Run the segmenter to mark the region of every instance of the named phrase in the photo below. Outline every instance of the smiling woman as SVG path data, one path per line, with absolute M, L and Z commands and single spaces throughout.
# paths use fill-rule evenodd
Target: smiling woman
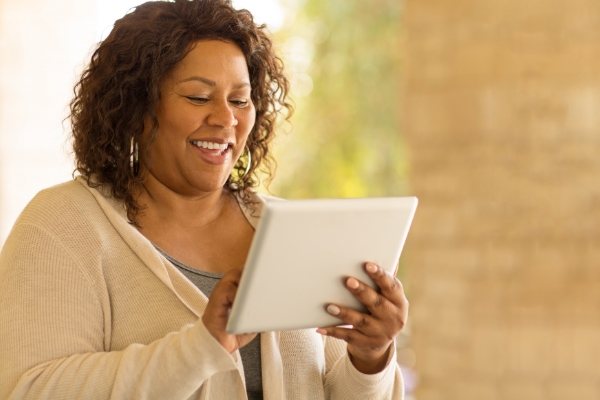
M 255 24 L 249 12 L 233 9 L 227 0 L 176 0 L 144 3 L 115 23 L 113 31 L 99 46 L 77 84 L 71 110 L 73 144 L 79 176 L 74 180 L 40 192 L 20 215 L 0 255 L 0 358 L 4 363 L 0 373 L 0 398 L 135 399 L 402 399 L 403 383 L 395 358 L 394 338 L 407 320 L 407 303 L 399 281 L 373 264 L 365 268 L 382 290 L 380 294 L 351 276 L 345 285 L 371 312 L 367 314 L 331 305 L 326 310 L 354 328 L 341 327 L 234 335 L 224 330 L 263 204 L 273 199 L 254 193 L 255 171 L 263 166 L 269 173 L 270 149 L 276 119 L 289 117 L 288 82 L 264 28 Z
M 155 183 L 168 186 L 171 190 L 190 196 L 196 196 L 222 188 L 225 184 L 236 162 L 243 153 L 248 136 L 254 125 L 256 111 L 251 98 L 250 78 L 244 55 L 238 46 L 231 42 L 213 41 L 198 41 L 189 53 L 161 82 L 161 98 L 156 111 L 156 117 L 161 133 L 149 148 L 148 157 L 153 163 L 148 165 L 142 156 L 143 170 L 148 169 L 148 175 L 145 180 L 146 185 Z M 152 128 L 149 122 L 140 137 L 141 148 L 147 148 L 146 141 Z
M 256 186 L 258 182 L 254 172 L 259 165 L 268 177 L 272 161 L 269 145 L 274 136 L 274 124 L 278 114 L 288 111 L 288 118 L 292 109 L 287 101 L 288 81 L 283 75 L 281 62 L 271 50 L 271 41 L 264 30 L 258 29 L 250 13 L 244 10 L 234 10 L 226 1 L 203 3 L 205 2 L 146 3 L 116 22 L 112 31 L 92 56 L 92 60 L 76 87 L 76 95 L 71 104 L 71 114 L 77 170 L 89 180 L 92 176 L 99 183 L 110 183 L 113 197 L 126 202 L 129 220 L 137 226 L 137 215 L 140 210 L 136 195 L 153 161 L 149 152 L 150 146 L 157 138 L 160 109 L 171 105 L 171 101 L 161 101 L 161 96 L 184 99 L 199 106 L 205 101 L 210 100 L 209 109 L 221 100 L 207 97 L 208 92 L 194 94 L 195 86 L 204 83 L 214 96 L 223 96 L 225 90 L 237 90 L 227 95 L 246 95 L 240 99 L 229 98 L 227 103 L 240 108 L 239 101 L 250 103 L 246 113 L 253 115 L 254 120 L 250 121 L 247 146 L 248 157 L 252 162 L 250 166 L 238 159 L 245 144 L 236 143 L 231 159 L 237 162 L 226 186 L 232 191 L 245 196 L 245 188 Z M 130 167 L 132 152 L 137 159 L 138 144 L 142 167 L 138 176 Z M 209 74 L 219 73 L 222 81 L 226 70 L 231 74 L 232 82 L 219 82 L 209 76 L 200 75 L 204 71 Z M 229 53 L 209 61 L 202 56 L 221 47 Z M 236 66 L 228 64 L 235 59 L 228 56 L 236 52 L 237 61 Z M 198 47 L 199 42 L 214 42 Z
M 251 97 L 250 77 L 244 55 L 237 44 L 216 40 L 194 42 L 193 48 L 160 82 L 160 99 L 156 109 L 158 133 L 151 144 L 146 142 L 151 138 L 152 126 L 148 121 L 139 137 L 141 148 L 149 148 L 140 158 L 140 171 L 144 178 L 143 187 L 136 196 L 137 202 L 145 205 L 145 211 L 135 219 L 141 233 L 160 248 L 186 264 L 200 270 L 223 273 L 243 264 L 247 254 L 253 231 L 229 192 L 221 190 L 228 182 L 232 170 L 247 146 L 248 137 L 254 127 L 257 112 Z M 198 212 L 198 204 L 212 198 L 221 214 L 217 216 L 210 214 L 210 228 L 202 229 L 206 224 L 206 217 Z M 181 229 L 194 222 L 194 229 Z M 182 207 L 189 207 L 188 212 L 177 212 Z M 186 199 L 185 206 L 178 202 L 180 198 Z M 230 203 L 231 207 L 222 207 L 221 203 Z M 217 229 L 221 226 L 228 229 Z

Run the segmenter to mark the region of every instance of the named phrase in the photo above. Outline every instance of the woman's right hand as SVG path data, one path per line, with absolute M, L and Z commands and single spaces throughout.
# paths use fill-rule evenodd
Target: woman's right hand
M 256 335 L 256 333 L 251 334 L 233 335 L 226 333 L 225 329 L 227 324 L 230 312 L 239 284 L 242 272 L 242 269 L 235 269 L 224 275 L 214 288 L 209 299 L 208 304 L 202 318 L 202 320 L 207 329 L 230 354 L 249 343 Z

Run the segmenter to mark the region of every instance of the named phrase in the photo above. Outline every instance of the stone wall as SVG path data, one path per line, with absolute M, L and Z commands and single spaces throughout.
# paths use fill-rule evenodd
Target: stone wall
M 404 132 L 410 148 L 412 190 L 421 201 L 406 248 L 407 284 L 411 302 L 412 337 L 420 383 L 416 393 L 417 400 L 487 399 L 600 399 L 600 180 L 600 2 L 596 0 L 407 0 L 405 13 L 407 76 L 404 106 Z

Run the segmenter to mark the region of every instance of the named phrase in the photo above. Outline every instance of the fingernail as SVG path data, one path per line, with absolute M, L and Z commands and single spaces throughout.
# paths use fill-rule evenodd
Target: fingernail
M 328 332 L 324 329 L 323 329 L 320 328 L 315 331 L 318 333 L 324 335 Z
M 352 289 L 357 289 L 359 286 L 359 282 L 354 278 L 349 278 L 347 281 L 347 286 Z
M 375 273 L 376 272 L 378 267 L 374 264 L 370 263 L 369 262 L 366 266 L 367 271 L 373 273 Z
M 336 306 L 332 304 L 329 304 L 326 309 L 328 313 L 332 314 L 333 315 L 337 315 L 341 312 L 340 311 L 339 307 Z

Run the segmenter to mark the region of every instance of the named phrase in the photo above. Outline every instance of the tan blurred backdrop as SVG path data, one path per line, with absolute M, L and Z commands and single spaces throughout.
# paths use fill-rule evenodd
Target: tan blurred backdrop
M 418 400 L 557 399 L 600 399 L 600 269 L 596 265 L 600 252 L 600 0 L 405 0 L 401 44 L 403 106 L 398 144 L 390 146 L 390 140 L 358 142 L 349 153 L 365 155 L 365 166 L 389 157 L 389 173 L 399 177 L 396 190 L 419 196 L 420 204 L 402 259 L 411 306 L 410 338 L 402 340 L 401 361 L 417 370 L 419 381 L 415 396 Z M 103 0 L 0 0 L 0 247 L 20 210 L 39 189 L 69 179 L 72 167 L 61 119 L 66 116 L 71 87 L 82 63 L 107 26 L 137 1 Z M 348 19 L 347 25 L 324 19 L 311 22 L 321 47 L 344 34 L 364 37 L 366 30 L 356 29 L 357 1 L 286 0 L 282 4 L 336 7 L 355 3 L 354 13 L 330 9 L 330 15 Z M 357 72 L 369 79 L 348 96 L 329 95 L 335 103 L 343 97 L 358 98 L 356 109 L 364 112 L 364 102 L 378 104 L 385 88 L 392 88 L 381 65 L 359 64 L 363 57 L 354 55 Z M 368 23 L 379 28 L 380 15 L 397 9 L 395 0 L 373 0 L 363 7 L 374 9 Z M 372 193 L 373 182 L 364 177 L 348 193 Z M 248 0 L 242 6 L 259 10 L 274 10 L 272 3 Z M 385 146 L 398 148 L 387 157 L 371 157 L 360 145 L 379 156 Z M 304 39 L 295 32 L 289 41 L 297 49 Z M 304 72 L 317 82 L 325 76 L 307 68 Z M 342 168 L 340 183 L 349 183 L 351 174 Z M 372 133 L 370 121 L 358 134 Z M 298 57 L 297 64 L 310 63 L 309 56 Z M 324 159 L 330 160 L 333 147 L 326 147 Z M 404 189 L 405 169 L 411 184 Z M 383 49 L 396 41 L 376 44 Z M 347 59 L 338 66 L 349 70 Z M 315 148 L 324 147 L 319 136 Z M 345 164 L 358 165 L 351 157 Z M 317 98 L 305 97 L 305 105 Z M 357 47 L 348 45 L 349 54 Z M 325 64 L 320 57 L 314 64 Z
M 600 98 L 600 2 L 596 0 L 406 0 L 405 5 L 406 58 L 407 62 L 403 131 L 409 146 L 412 190 L 421 200 L 407 246 L 408 281 L 411 295 L 412 336 L 420 382 L 415 395 L 419 400 L 574 399 L 600 399 Z

